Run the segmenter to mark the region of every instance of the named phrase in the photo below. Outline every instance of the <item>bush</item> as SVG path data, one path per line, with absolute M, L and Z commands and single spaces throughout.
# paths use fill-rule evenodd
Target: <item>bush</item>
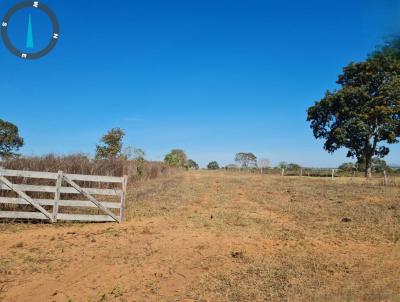
M 164 162 L 170 166 L 175 167 L 183 168 L 187 168 L 188 166 L 187 167 L 188 162 L 186 153 L 183 150 L 179 149 L 172 149 L 170 153 L 165 156 L 164 161 Z

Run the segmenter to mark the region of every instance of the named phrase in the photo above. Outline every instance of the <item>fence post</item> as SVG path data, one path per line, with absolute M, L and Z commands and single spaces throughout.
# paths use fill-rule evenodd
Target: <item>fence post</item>
M 386 186 L 388 183 L 387 175 L 386 170 L 383 171 L 384 179 L 384 185 Z
M 285 170 L 286 169 L 282 168 L 281 175 L 284 176 L 285 174 Z
M 60 193 L 60 189 L 62 185 L 63 173 L 62 171 L 58 171 L 57 179 L 56 183 L 56 187 L 54 199 L 53 212 L 53 221 L 56 222 L 59 208 Z
M 332 180 L 334 180 L 335 169 L 332 169 Z
M 303 169 L 301 167 L 300 172 L 300 176 L 303 176 Z
M 125 205 L 126 195 L 128 179 L 128 176 L 124 176 L 123 178 L 122 187 L 121 201 L 120 216 L 120 223 L 122 223 L 124 221 L 125 217 Z

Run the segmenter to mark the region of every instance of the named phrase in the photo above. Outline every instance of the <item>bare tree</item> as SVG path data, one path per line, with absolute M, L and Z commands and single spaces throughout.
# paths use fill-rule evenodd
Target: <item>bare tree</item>
M 264 171 L 264 169 L 268 168 L 270 166 L 270 162 L 269 159 L 264 158 L 260 158 L 258 161 L 258 166 L 260 169 L 261 175 Z

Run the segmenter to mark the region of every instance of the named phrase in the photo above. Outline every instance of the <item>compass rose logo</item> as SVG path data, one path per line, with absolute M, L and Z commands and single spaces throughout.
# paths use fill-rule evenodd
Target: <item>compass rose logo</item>
M 58 21 L 53 11 L 45 4 L 39 1 L 25 1 L 17 4 L 8 11 L 2 20 L 0 28 L 3 41 L 7 49 L 16 56 L 22 59 L 32 60 L 40 58 L 48 54 L 55 46 L 59 40 L 60 30 Z M 20 13 L 28 10 L 29 15 L 23 14 L 22 16 L 27 20 L 26 25 L 25 38 L 24 45 L 19 45 L 12 36 L 12 30 L 9 28 L 15 23 L 21 22 Z M 45 35 L 45 37 L 40 37 L 33 35 L 41 30 L 36 29 L 34 23 L 34 15 L 39 13 L 46 18 L 51 27 L 46 33 L 43 29 L 41 35 Z M 38 23 L 43 25 L 43 21 Z M 37 43 L 38 40 L 43 43 Z

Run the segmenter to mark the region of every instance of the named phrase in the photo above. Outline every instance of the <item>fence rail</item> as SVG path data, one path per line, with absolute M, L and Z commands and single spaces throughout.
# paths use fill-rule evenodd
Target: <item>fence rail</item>
M 46 220 L 51 222 L 64 221 L 123 222 L 124 218 L 124 212 L 127 183 L 127 176 L 121 177 L 102 176 L 73 174 L 67 174 L 60 171 L 58 173 L 31 171 L 0 169 L 0 190 L 8 193 L 12 192 L 18 197 L 0 196 L 0 204 L 6 204 L 18 206 L 22 206 L 31 205 L 37 212 L 19 211 L 0 211 L 0 218 L 9 219 L 33 219 Z M 9 178 L 23 178 L 24 182 L 28 179 L 43 179 L 55 181 L 54 186 L 48 185 L 17 184 L 12 182 Z M 101 215 L 87 214 L 82 214 L 60 213 L 60 209 L 66 207 L 80 209 L 85 208 L 96 209 L 103 213 Z M 76 182 L 91 182 L 99 184 L 115 184 L 121 187 L 117 189 L 91 188 L 82 187 Z M 98 201 L 94 195 L 111 196 L 118 197 L 118 202 Z M 52 194 L 54 198 L 35 198 L 28 195 L 27 192 Z M 79 194 L 83 198 L 73 199 L 63 199 L 61 194 Z M 51 206 L 52 211 L 48 210 Z

